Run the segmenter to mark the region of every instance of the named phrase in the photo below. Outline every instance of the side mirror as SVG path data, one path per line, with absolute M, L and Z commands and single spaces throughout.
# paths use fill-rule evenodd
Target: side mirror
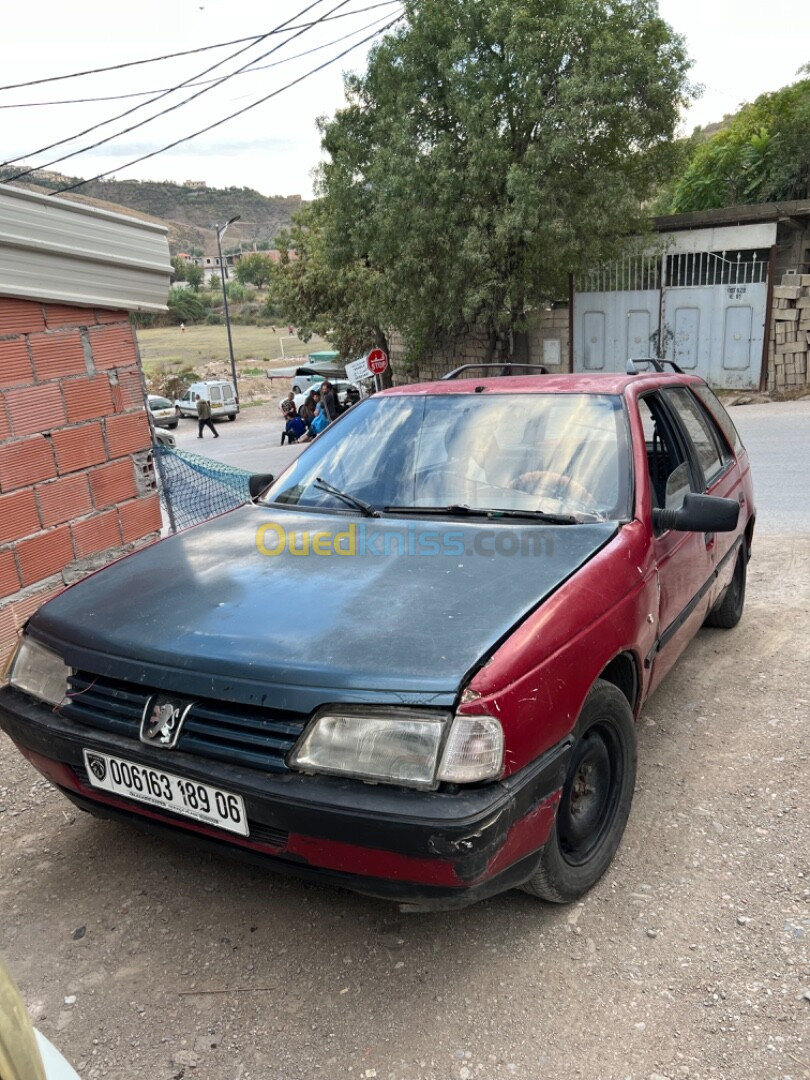
M 734 500 L 691 493 L 687 493 L 684 497 L 682 505 L 677 509 L 667 509 L 653 508 L 652 513 L 653 525 L 658 532 L 668 530 L 709 533 L 734 531 L 738 523 L 740 504 Z
M 248 483 L 250 499 L 254 500 L 268 487 L 274 482 L 274 474 L 254 474 L 249 477 Z

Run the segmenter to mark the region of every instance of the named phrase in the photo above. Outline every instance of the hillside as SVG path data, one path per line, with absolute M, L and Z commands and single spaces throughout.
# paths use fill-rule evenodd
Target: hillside
M 62 196 L 113 211 L 128 214 L 167 225 L 171 254 L 192 249 L 205 254 L 216 253 L 214 225 L 238 214 L 242 218 L 228 229 L 227 250 L 242 246 L 271 246 L 278 232 L 289 225 L 293 214 L 301 207 L 301 196 L 264 196 L 250 188 L 232 187 L 224 189 L 210 188 L 203 184 L 178 184 L 166 181 L 106 180 L 89 182 L 78 191 Z M 31 183 L 21 181 L 20 186 L 47 193 L 81 178 L 46 172 L 32 173 Z M 15 175 L 21 168 L 0 169 L 0 180 Z

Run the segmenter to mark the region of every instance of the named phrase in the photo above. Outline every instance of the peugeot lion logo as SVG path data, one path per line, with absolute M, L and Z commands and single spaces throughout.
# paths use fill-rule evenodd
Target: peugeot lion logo
M 106 763 L 104 759 L 88 753 L 87 755 L 87 759 L 90 769 L 99 781 L 103 781 L 106 775 Z
M 140 736 L 142 742 L 169 748 L 174 747 L 179 737 L 182 723 L 191 704 L 169 699 L 156 694 L 147 701 L 142 718 Z

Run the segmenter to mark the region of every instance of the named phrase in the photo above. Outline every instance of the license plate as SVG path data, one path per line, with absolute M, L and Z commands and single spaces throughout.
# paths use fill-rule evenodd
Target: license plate
M 93 787 L 175 813 L 203 823 L 245 836 L 250 835 L 243 800 L 239 795 L 158 769 L 122 759 L 93 750 L 83 749 L 89 781 Z

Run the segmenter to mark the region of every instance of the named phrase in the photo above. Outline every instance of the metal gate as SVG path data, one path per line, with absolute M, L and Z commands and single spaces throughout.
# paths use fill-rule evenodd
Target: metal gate
M 734 253 L 705 251 L 635 256 L 589 274 L 574 293 L 574 370 L 579 372 L 598 371 L 623 371 L 628 358 L 660 356 L 672 359 L 685 370 L 701 375 L 714 386 L 733 388 L 759 386 L 767 299 L 767 259 L 764 252 L 738 251 Z

